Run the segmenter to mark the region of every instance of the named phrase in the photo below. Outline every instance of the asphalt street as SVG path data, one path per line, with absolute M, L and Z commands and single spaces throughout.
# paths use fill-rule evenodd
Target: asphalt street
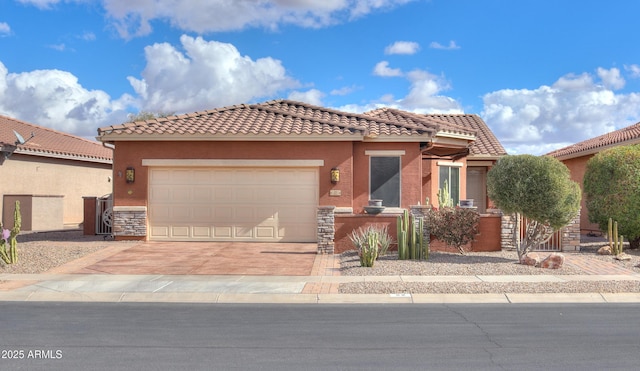
M 484 370 L 614 370 L 637 369 L 640 340 L 639 304 L 513 304 L 347 305 L 274 305 L 208 304 L 3 302 L 0 311 L 0 369 L 5 370 L 367 370 L 375 369 Z

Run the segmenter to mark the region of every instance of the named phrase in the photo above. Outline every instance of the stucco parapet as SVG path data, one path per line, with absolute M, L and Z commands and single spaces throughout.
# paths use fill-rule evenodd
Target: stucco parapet
M 147 207 L 145 206 L 114 206 L 113 209 L 114 212 L 145 212 L 147 211 Z
M 332 205 L 327 205 L 325 206 L 318 206 L 318 210 L 322 211 L 323 210 L 335 210 L 336 208 L 336 206 Z
M 348 214 L 353 213 L 353 208 L 351 207 L 335 207 L 334 213 L 339 214 Z

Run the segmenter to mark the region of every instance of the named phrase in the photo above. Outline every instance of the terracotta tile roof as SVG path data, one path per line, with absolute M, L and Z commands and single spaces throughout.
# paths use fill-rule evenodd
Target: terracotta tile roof
M 470 149 L 471 156 L 502 156 L 507 154 L 505 149 L 487 125 L 478 115 L 472 114 L 427 114 L 426 117 L 449 123 L 449 124 L 475 131 L 477 138 Z
M 301 138 L 315 136 L 357 137 L 376 136 L 399 136 L 414 137 L 417 141 L 433 134 L 433 129 L 410 122 L 400 122 L 359 114 L 349 113 L 287 100 L 276 100 L 264 103 L 236 105 L 212 110 L 105 127 L 98 129 L 98 134 L 106 141 L 127 140 L 133 138 L 151 137 L 155 139 L 166 138 L 195 140 L 204 138 L 238 136 L 248 138 L 253 136 Z
M 444 120 L 429 116 L 391 108 L 381 108 L 363 113 L 369 116 L 381 118 L 391 121 L 425 127 L 433 130 L 437 133 L 441 133 L 458 134 L 476 137 L 476 130 L 466 127 L 453 124 Z
M 113 150 L 105 147 L 99 142 L 89 140 L 79 137 L 21 121 L 8 117 L 0 115 L 0 145 L 3 150 L 15 151 L 15 153 L 58 158 L 66 158 L 83 161 L 106 163 L 112 163 Z M 29 138 L 32 132 L 35 136 L 22 145 L 16 145 L 16 137 L 13 132 L 14 130 L 24 137 L 25 140 Z
M 640 122 L 621 129 L 608 133 L 547 153 L 547 155 L 555 157 L 572 158 L 600 151 L 600 150 L 610 146 L 636 143 L 640 143 Z

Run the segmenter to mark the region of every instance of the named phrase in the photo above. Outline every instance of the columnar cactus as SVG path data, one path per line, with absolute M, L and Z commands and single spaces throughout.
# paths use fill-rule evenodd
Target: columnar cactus
M 403 215 L 397 217 L 397 223 L 398 255 L 399 260 L 416 259 L 428 259 L 428 243 L 424 238 L 423 234 L 424 224 L 423 218 L 417 218 L 409 214 L 408 210 L 404 210 Z
M 2 235 L 0 238 L 0 256 L 6 264 L 13 264 L 17 262 L 17 242 L 16 238 L 20 231 L 21 223 L 20 202 L 16 200 L 15 204 L 14 219 L 14 227 L 10 230 L 4 229 L 0 223 L 0 230 L 2 231 Z M 7 242 L 10 245 L 7 252 Z
M 617 221 L 613 221 L 612 218 L 609 218 L 608 227 L 608 233 L 609 245 L 611 248 L 611 253 L 616 256 L 622 254 L 623 250 L 624 237 L 618 234 L 618 225 Z

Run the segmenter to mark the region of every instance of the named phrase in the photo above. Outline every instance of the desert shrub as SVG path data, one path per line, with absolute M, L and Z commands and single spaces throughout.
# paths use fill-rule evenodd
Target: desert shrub
M 618 222 L 618 232 L 629 240 L 631 248 L 638 248 L 640 244 L 640 145 L 615 147 L 597 154 L 588 161 L 583 182 L 587 208 L 590 221 L 598 224 L 601 230 L 607 231 L 609 217 Z
M 430 233 L 439 240 L 450 246 L 456 247 L 461 254 L 465 253 L 464 246 L 473 241 L 475 237 L 479 232 L 479 222 L 480 218 L 479 214 L 476 210 L 468 208 L 453 208 L 447 207 L 443 208 L 430 210 L 425 214 L 425 222 Z

